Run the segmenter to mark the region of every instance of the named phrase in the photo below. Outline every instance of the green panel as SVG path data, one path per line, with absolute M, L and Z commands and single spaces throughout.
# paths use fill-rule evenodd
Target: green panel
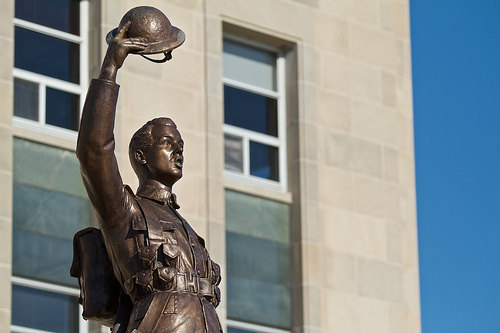
M 78 160 L 74 152 L 53 147 L 21 139 L 14 138 L 14 181 L 20 183 L 27 184 L 49 190 L 66 193 L 85 198 L 87 197 L 81 178 Z
M 290 265 L 289 206 L 285 204 L 233 191 L 226 191 L 226 244 L 227 266 L 227 295 L 228 305 L 227 312 L 228 318 L 263 325 L 289 329 L 291 325 Z
M 69 271 L 72 261 L 72 256 L 73 248 L 71 239 L 64 239 L 56 237 L 52 237 L 29 231 L 26 231 L 14 228 L 13 233 L 13 274 L 19 276 L 28 277 L 49 282 L 68 285 L 78 287 L 78 280 L 69 276 Z
M 231 232 L 288 244 L 290 239 L 289 222 L 289 205 L 233 191 L 226 191 L 226 229 Z
M 226 233 L 227 260 L 227 266 L 228 274 L 248 278 L 259 280 L 264 282 L 281 284 L 285 286 L 290 286 L 290 251 L 289 246 L 280 243 L 228 232 Z
M 88 226 L 90 222 L 90 205 L 81 180 L 78 162 L 74 153 L 72 152 L 20 139 L 14 139 L 14 146 L 13 229 L 13 274 L 56 283 L 77 286 L 77 279 L 69 277 L 69 270 L 72 260 L 73 249 L 72 244 L 73 235 L 78 231 Z
M 228 318 L 287 329 L 291 327 L 291 297 L 289 288 L 281 285 L 266 283 L 265 282 L 228 275 L 227 287 L 228 313 L 227 311 Z
M 13 209 L 14 227 L 20 229 L 71 240 L 76 232 L 88 226 L 90 221 L 90 212 L 89 201 L 83 198 L 57 192 L 50 191 L 22 184 L 14 183 L 14 205 Z

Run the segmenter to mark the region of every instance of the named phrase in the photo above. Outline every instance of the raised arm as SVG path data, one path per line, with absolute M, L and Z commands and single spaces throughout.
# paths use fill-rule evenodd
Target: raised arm
M 80 162 L 82 177 L 90 199 L 98 215 L 99 220 L 104 224 L 118 222 L 130 204 L 127 194 L 124 189 L 114 152 L 115 146 L 113 131 L 114 127 L 115 111 L 119 88 L 115 81 L 117 72 L 122 65 L 127 55 L 131 52 L 143 49 L 146 45 L 142 40 L 123 38 L 123 37 L 130 24 L 123 26 L 109 46 L 101 68 L 99 78 L 92 80 L 85 102 L 80 126 L 76 153 Z

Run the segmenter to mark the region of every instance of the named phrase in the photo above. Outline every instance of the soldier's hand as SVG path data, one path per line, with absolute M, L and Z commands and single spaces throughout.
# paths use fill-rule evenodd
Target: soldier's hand
M 143 38 L 123 38 L 131 23 L 129 22 L 123 26 L 122 26 L 108 46 L 107 52 L 102 65 L 100 77 L 113 80 L 115 79 L 117 70 L 122 66 L 124 61 L 128 54 L 144 50 L 148 45 Z
M 108 49 L 108 53 L 110 53 L 114 65 L 118 68 L 122 66 L 126 56 L 130 53 L 141 51 L 147 47 L 147 43 L 146 43 L 144 38 L 123 38 L 131 23 L 129 22 L 122 27 L 117 33 L 114 39 L 110 43 Z

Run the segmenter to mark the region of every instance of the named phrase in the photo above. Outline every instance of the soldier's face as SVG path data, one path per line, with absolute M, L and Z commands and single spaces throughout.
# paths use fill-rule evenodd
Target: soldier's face
M 183 147 L 184 143 L 179 132 L 171 126 L 160 125 L 156 124 L 152 129 L 152 135 L 154 142 L 153 146 L 144 153 L 147 167 L 155 179 L 168 186 L 171 186 L 182 177 L 183 157 Z

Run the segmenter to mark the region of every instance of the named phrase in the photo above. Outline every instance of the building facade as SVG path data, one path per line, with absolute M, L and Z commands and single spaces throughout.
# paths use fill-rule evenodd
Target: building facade
M 183 215 L 206 241 L 213 260 L 222 264 L 222 302 L 217 310 L 227 332 L 350 332 L 420 332 L 409 24 L 408 0 L 159 0 L 153 2 L 114 0 L 9 0 L 1 2 L 0 125 L 0 177 L 3 187 L 0 209 L 0 330 L 4 332 L 107 332 L 79 318 L 77 281 L 69 277 L 73 232 L 95 223 L 82 183 L 74 154 L 79 117 L 89 80 L 97 76 L 106 48 L 105 35 L 118 24 L 125 11 L 139 5 L 153 5 L 166 13 L 172 23 L 186 32 L 186 43 L 174 51 L 172 60 L 161 66 L 131 54 L 118 74 L 117 82 L 121 84 L 115 131 L 116 153 L 122 177 L 134 190 L 138 183 L 128 160 L 128 143 L 133 133 L 150 118 L 166 116 L 175 120 L 185 142 L 184 178 L 174 187 Z

